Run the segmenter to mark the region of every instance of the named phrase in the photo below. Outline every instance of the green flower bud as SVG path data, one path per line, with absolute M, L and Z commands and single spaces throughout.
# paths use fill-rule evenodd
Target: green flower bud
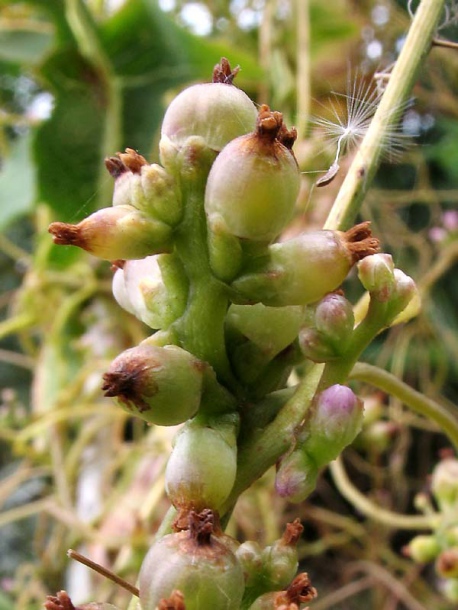
M 201 84 L 194 85 L 181 92 L 171 103 L 168 107 L 163 120 L 161 135 L 161 148 L 172 146 L 179 150 L 190 136 L 199 136 L 203 138 L 207 147 L 217 152 L 221 151 L 226 144 L 238 136 L 248 133 L 253 130 L 256 123 L 256 109 L 253 103 L 247 95 L 231 83 L 237 71 L 231 72 L 228 62 L 223 59 L 220 65 L 215 67 L 213 83 Z
M 411 540 L 407 546 L 403 548 L 403 553 L 417 563 L 427 563 L 433 561 L 438 555 L 441 549 L 441 548 L 437 539 L 434 535 L 418 535 Z
M 139 578 L 140 599 L 142 610 L 155 610 L 161 599 L 170 597 L 174 590 L 182 593 L 186 610 L 239 610 L 244 590 L 244 579 L 242 569 L 234 554 L 224 542 L 224 537 L 220 537 L 201 527 L 167 535 L 155 542 L 146 555 L 141 568 Z
M 307 454 L 303 447 L 300 447 L 283 457 L 279 463 L 277 470 L 275 481 L 275 488 L 278 495 L 293 503 L 298 503 L 303 501 L 314 491 L 316 487 L 319 470 L 313 459 Z
M 154 329 L 161 329 L 166 328 L 183 313 L 186 305 L 187 291 L 187 281 L 178 261 L 171 254 L 163 254 L 148 257 L 138 260 L 125 261 L 122 267 L 115 272 L 113 279 L 113 293 L 120 306 L 134 315 L 143 322 Z M 161 266 L 174 266 L 175 276 L 181 276 L 181 286 L 173 286 L 170 291 L 164 282 Z
M 262 554 L 263 550 L 257 542 L 253 541 L 246 541 L 239 546 L 236 552 L 236 556 L 244 572 L 245 584 L 247 588 L 254 586 L 259 579 L 259 575 L 262 574 L 263 568 L 263 561 Z
M 172 453 L 167 464 L 165 478 L 165 488 L 171 502 L 176 508 L 201 510 L 207 507 L 217 511 L 229 495 L 235 482 L 237 449 L 236 443 L 237 421 L 222 417 L 214 423 L 206 424 L 196 420 L 190 422 L 178 433 Z
M 165 169 L 155 163 L 151 165 L 140 155 L 131 149 L 126 149 L 126 153 L 118 153 L 116 157 L 111 157 L 105 160 L 105 164 L 108 170 L 115 178 L 115 185 L 113 199 L 113 205 L 130 205 L 152 217 L 173 227 L 181 220 L 182 212 L 181 197 L 174 178 L 167 173 Z
M 253 302 L 261 302 L 269 306 L 304 305 L 317 301 L 327 293 L 335 291 L 343 281 L 354 263 L 358 260 L 377 251 L 379 247 L 379 241 L 371 236 L 370 223 L 365 222 L 344 233 L 337 231 L 317 231 L 304 233 L 296 238 L 269 246 L 269 257 L 255 260 L 245 274 L 235 280 L 232 285 L 236 292 L 234 299 L 238 297 Z
M 258 118 L 256 132 L 232 140 L 220 153 L 212 166 L 207 183 L 205 197 L 205 207 L 210 227 L 215 223 L 223 222 L 230 234 L 237 237 L 260 241 L 271 241 L 280 234 L 292 217 L 300 184 L 300 174 L 293 152 L 282 142 L 282 134 L 287 133 L 292 139 L 287 141 L 290 146 L 296 137 L 285 130 L 280 112 L 271 112 L 267 106 L 262 106 Z
M 160 347 L 144 343 L 123 352 L 111 363 L 110 369 L 103 375 L 104 383 L 102 387 L 107 397 L 117 397 L 119 405 L 129 413 L 137 416 L 150 423 L 167 426 L 184 422 L 196 413 L 200 404 L 204 370 L 206 365 L 186 351 L 176 346 Z
M 390 324 L 407 308 L 411 301 L 418 298 L 418 291 L 414 280 L 399 269 L 394 269 L 394 276 L 395 280 L 393 292 L 389 300 L 387 310 L 387 316 Z
M 259 303 L 253 306 L 232 304 L 227 313 L 226 322 L 228 329 L 238 331 L 253 343 L 269 358 L 273 358 L 296 339 L 303 316 L 303 307 L 295 306 L 278 308 L 268 307 Z
M 318 395 L 313 413 L 308 423 L 304 445 L 304 449 L 317 466 L 321 467 L 336 459 L 346 446 L 350 444 L 361 430 L 363 418 L 363 401 L 356 397 L 350 388 L 336 384 L 326 389 Z
M 48 230 L 53 236 L 54 243 L 61 245 L 75 245 L 89 252 L 93 255 L 106 260 L 127 259 L 140 259 L 152 254 L 168 251 L 170 247 L 170 241 L 171 231 L 170 227 L 159 221 L 152 219 L 133 207 L 120 205 L 115 207 L 105 208 L 94 213 L 76 225 L 59 222 L 55 222 L 50 225 Z
M 340 357 L 345 351 L 353 331 L 354 323 L 354 317 L 352 305 L 343 295 L 332 293 L 326 296 L 314 307 L 307 324 L 301 330 L 299 334 L 299 346 L 306 357 L 316 362 L 325 362 Z
M 454 509 L 458 506 L 458 459 L 451 457 L 439 462 L 432 473 L 431 488 L 433 494 L 441 510 Z
M 391 296 L 394 286 L 395 281 L 394 276 L 394 264 L 391 255 L 383 253 L 376 253 L 361 260 L 358 264 L 358 276 L 365 289 L 375 298 L 379 301 L 386 302 Z
M 303 532 L 303 528 L 298 518 L 293 522 L 287 524 L 286 529 L 282 537 L 264 550 L 263 557 L 265 568 L 268 574 L 268 579 L 272 589 L 277 590 L 287 586 L 293 579 L 296 574 L 298 566 L 298 556 L 296 546 Z
M 303 606 L 303 604 L 314 599 L 318 595 L 316 590 L 312 585 L 306 572 L 299 574 L 291 583 L 288 588 L 282 591 L 266 593 L 258 598 L 249 608 L 249 610 L 297 610 Z
M 364 427 L 363 431 L 361 434 L 361 440 L 365 448 L 372 453 L 376 452 L 381 453 L 388 450 L 392 444 L 394 438 L 399 430 L 399 426 L 393 422 L 381 420 L 382 421 L 375 421 Z

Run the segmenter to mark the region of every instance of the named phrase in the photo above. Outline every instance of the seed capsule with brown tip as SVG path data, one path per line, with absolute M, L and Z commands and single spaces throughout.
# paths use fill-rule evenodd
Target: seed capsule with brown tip
M 240 137 L 230 142 L 222 151 L 214 162 L 208 178 L 205 196 L 205 208 L 210 226 L 223 223 L 228 233 L 237 237 L 260 241 L 271 241 L 277 237 L 292 217 L 300 183 L 299 169 L 291 148 L 295 138 L 295 131 L 286 131 L 281 113 L 270 111 L 269 107 L 264 105 L 259 112 L 256 130 L 252 133 Z
M 95 256 L 106 260 L 127 259 L 140 259 L 150 255 L 170 250 L 171 228 L 167 225 L 151 218 L 131 206 L 119 206 L 100 209 L 77 224 L 58 222 L 51 223 L 48 230 L 53 236 L 54 243 L 61 245 L 72 245 L 80 247 Z
M 379 241 L 371 235 L 370 223 L 366 222 L 356 226 L 344 233 L 329 230 L 306 232 L 293 239 L 269 246 L 267 256 L 253 261 L 250 268 L 231 284 L 235 291 L 234 300 L 238 301 L 238 297 L 252 303 L 260 302 L 269 306 L 304 305 L 315 302 L 328 293 L 336 290 L 344 280 L 353 265 L 359 260 L 379 250 Z
M 117 401 L 124 410 L 150 423 L 167 426 L 179 424 L 194 416 L 200 405 L 204 364 L 182 348 L 170 345 L 163 347 L 145 344 L 123 351 L 113 362 L 103 377 L 104 383 L 102 387 L 107 397 L 117 397 Z

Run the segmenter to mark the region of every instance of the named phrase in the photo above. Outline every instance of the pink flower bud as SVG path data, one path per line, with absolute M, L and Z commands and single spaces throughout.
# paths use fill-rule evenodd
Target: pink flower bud
M 299 344 L 305 356 L 316 362 L 325 362 L 339 357 L 345 352 L 353 330 L 354 322 L 353 307 L 341 294 L 332 293 L 325 296 L 311 311 L 306 324 L 301 330 L 299 336 Z
M 363 418 L 363 402 L 347 386 L 339 385 L 333 385 L 322 392 L 318 395 L 314 411 L 307 428 L 307 436 L 303 446 L 312 460 L 320 467 L 337 458 L 346 446 L 352 442 L 361 429 Z
M 294 503 L 302 502 L 306 498 L 315 490 L 318 474 L 318 468 L 314 461 L 301 447 L 281 459 L 276 475 L 275 484 L 275 488 L 278 495 Z

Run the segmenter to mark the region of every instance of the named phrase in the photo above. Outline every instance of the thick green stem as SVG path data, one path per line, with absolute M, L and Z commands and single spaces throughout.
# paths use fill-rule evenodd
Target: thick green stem
M 397 398 L 402 401 L 405 405 L 417 413 L 436 423 L 444 433 L 450 440 L 458 451 L 458 418 L 451 413 L 437 402 L 425 396 L 412 388 L 387 371 L 371 365 L 363 363 L 358 363 L 354 366 L 350 376 L 351 379 L 356 379 L 372 385 Z
M 420 69 L 423 65 L 430 48 L 444 5 L 444 0 L 422 0 L 418 8 L 398 59 L 390 75 L 389 82 L 366 135 L 356 155 L 341 187 L 324 227 L 326 229 L 346 230 L 352 225 L 378 167 L 381 154 L 381 143 L 386 141 L 387 137 L 398 117 L 393 109 L 401 108 L 408 99 Z
M 437 526 L 438 520 L 438 515 L 403 515 L 383 508 L 375 504 L 355 487 L 352 484 L 345 471 L 341 458 L 339 458 L 330 464 L 330 468 L 335 483 L 340 492 L 357 510 L 371 519 L 393 528 L 408 530 L 429 530 Z
M 224 322 L 229 302 L 226 287 L 214 278 L 209 263 L 207 244 L 207 228 L 204 207 L 204 200 L 206 180 L 214 155 L 197 143 L 182 153 L 181 166 L 181 188 L 184 206 L 184 217 L 176 232 L 175 239 L 176 251 L 182 263 L 190 285 L 187 306 L 184 314 L 173 326 L 182 347 L 212 366 L 221 382 L 231 387 L 235 384 L 227 356 L 224 337 Z
M 221 510 L 223 515 L 232 509 L 240 494 L 277 462 L 280 457 L 288 450 L 295 441 L 296 433 L 306 415 L 316 391 L 323 369 L 323 365 L 314 365 L 298 388 L 292 398 L 288 400 L 273 422 L 263 429 L 259 434 L 255 433 L 247 436 L 239 446 L 237 475 L 235 483 L 231 493 Z

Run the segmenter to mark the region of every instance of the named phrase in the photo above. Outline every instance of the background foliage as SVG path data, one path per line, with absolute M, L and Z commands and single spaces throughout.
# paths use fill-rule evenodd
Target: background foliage
M 0 228 L 1 320 L 0 325 L 0 383 L 1 389 L 0 480 L 0 608 L 37 609 L 47 594 L 65 586 L 91 598 L 126 605 L 124 594 L 67 562 L 66 549 L 78 545 L 94 558 L 134 581 L 141 557 L 166 508 L 162 476 L 172 432 L 146 428 L 117 411 L 100 393 L 100 376 L 114 355 L 145 337 L 147 329 L 120 310 L 111 297 L 109 266 L 68 248 L 55 249 L 46 230 L 50 220 L 75 222 L 111 202 L 112 182 L 103 165 L 103 158 L 129 146 L 155 161 L 160 122 L 168 100 L 189 82 L 208 80 L 213 66 L 222 55 L 243 66 L 236 83 L 259 103 L 268 102 L 300 130 L 296 153 L 304 174 L 297 218 L 290 231 L 322 226 L 351 157 L 334 183 L 322 190 L 312 188 L 318 174 L 328 168 L 335 152 L 309 118 L 329 114 L 329 91 L 345 93 L 349 74 L 363 77 L 392 63 L 410 21 L 405 2 L 382 0 L 320 2 L 316 0 L 210 0 L 200 2 L 139 0 L 33 0 L 0 3 Z M 391 328 L 365 356 L 368 361 L 380 364 L 456 413 L 458 358 L 457 282 L 458 186 L 458 53 L 454 49 L 432 48 L 414 93 L 415 101 L 402 126 L 416 140 L 395 164 L 383 163 L 362 211 L 400 268 L 412 275 L 422 289 L 423 313 L 405 327 Z M 432 570 L 421 569 L 402 556 L 401 548 L 414 535 L 357 513 L 340 495 L 330 474 L 323 476 L 315 493 L 300 507 L 287 505 L 273 496 L 271 472 L 241 499 L 230 527 L 232 534 L 262 542 L 273 541 L 287 519 L 300 514 L 306 527 L 300 555 L 321 596 L 312 608 L 450 608 L 437 591 Z M 447 442 L 430 423 L 408 414 L 397 401 L 359 386 L 366 398 L 367 424 L 356 445 L 346 452 L 346 464 L 354 484 L 377 503 L 399 513 L 415 513 L 414 496 L 427 490 L 427 478 Z M 457 40 L 453 2 L 438 36 Z M 340 114 L 342 98 L 333 99 Z M 346 290 L 355 291 L 350 279 Z

